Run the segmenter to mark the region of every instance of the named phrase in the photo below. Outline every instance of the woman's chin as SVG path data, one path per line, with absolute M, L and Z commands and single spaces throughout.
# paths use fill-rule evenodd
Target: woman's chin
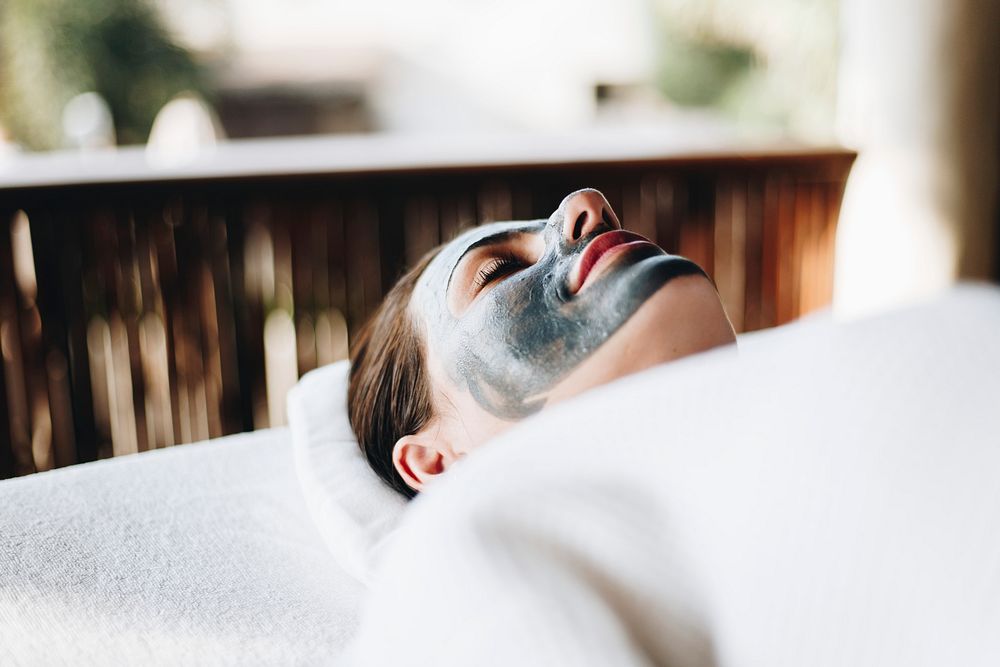
M 632 316 L 591 355 L 553 388 L 549 395 L 548 405 L 569 398 L 595 387 L 651 367 L 724 345 L 735 343 L 735 333 L 722 306 L 717 291 L 708 279 L 701 275 L 688 275 L 675 278 L 665 284 L 640 306 Z

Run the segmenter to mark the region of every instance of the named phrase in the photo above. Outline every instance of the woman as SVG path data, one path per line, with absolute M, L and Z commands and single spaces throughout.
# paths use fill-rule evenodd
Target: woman
M 496 223 L 474 228 L 429 254 L 392 289 L 354 345 L 348 397 L 350 420 L 371 467 L 392 486 L 410 498 L 472 450 L 524 418 L 552 404 L 628 374 L 736 340 L 713 284 L 699 267 L 685 258 L 670 255 L 639 235 L 624 230 L 604 196 L 595 190 L 585 189 L 568 195 L 548 220 Z

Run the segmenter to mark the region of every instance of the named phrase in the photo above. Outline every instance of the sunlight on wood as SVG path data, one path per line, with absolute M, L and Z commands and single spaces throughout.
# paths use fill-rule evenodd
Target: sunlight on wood
M 113 366 L 108 352 L 110 348 L 110 330 L 105 320 L 100 317 L 93 317 L 87 327 L 87 344 L 90 366 L 92 370 L 90 374 L 95 432 L 98 440 L 97 451 L 100 458 L 112 455 L 111 445 L 112 437 L 111 396 L 110 370 Z
M 296 366 L 297 357 L 296 350 L 296 336 L 295 327 L 291 317 L 284 310 L 275 310 L 267 316 L 264 331 L 264 350 L 269 426 L 278 426 L 286 423 L 286 394 L 296 382 L 298 377 Z
M 333 309 L 320 314 L 317 321 L 316 330 L 317 358 L 319 366 L 330 364 L 348 357 L 348 343 L 347 324 L 343 314 L 339 309 Z
M 16 284 L 22 296 L 27 304 L 34 304 L 37 293 L 37 282 L 35 270 L 29 218 L 24 211 L 17 211 L 11 224 L 10 231 L 11 236 L 13 267 Z
M 266 303 L 274 298 L 275 283 L 274 268 L 274 249 L 270 232 L 263 220 L 256 220 L 251 223 L 246 235 L 245 250 L 246 265 L 248 269 L 245 273 L 245 289 L 248 296 L 256 300 Z M 257 211 L 257 217 L 263 217 L 263 211 Z
M 110 413 L 111 417 L 112 447 L 113 455 L 117 455 L 135 453 L 139 451 L 136 429 L 132 381 L 126 328 L 121 318 L 116 313 L 111 319 L 108 336 L 105 340 L 104 356 L 111 362 L 106 366 Z
M 169 446 L 175 443 L 173 424 L 168 370 L 170 366 L 167 348 L 166 334 L 160 317 L 154 313 L 149 313 L 142 318 L 139 328 L 143 378 L 145 390 L 148 439 L 150 449 Z

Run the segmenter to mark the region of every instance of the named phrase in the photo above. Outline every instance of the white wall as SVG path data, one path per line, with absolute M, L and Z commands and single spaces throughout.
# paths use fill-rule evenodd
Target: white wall
M 843 316 L 862 314 L 929 296 L 964 278 L 986 278 L 994 274 L 997 260 L 997 198 L 1000 110 L 1000 37 L 1000 0 L 842 0 L 842 52 L 839 75 L 838 130 L 842 141 L 860 152 L 848 184 L 838 235 L 834 308 Z

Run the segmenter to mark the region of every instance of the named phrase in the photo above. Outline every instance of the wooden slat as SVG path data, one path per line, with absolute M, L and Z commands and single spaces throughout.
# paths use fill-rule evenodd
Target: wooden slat
M 77 297 L 74 293 L 63 288 L 68 287 L 64 267 L 73 261 L 72 252 L 67 246 L 65 237 L 57 232 L 61 224 L 62 211 L 54 212 L 50 209 L 32 209 L 28 215 L 31 225 L 32 248 L 42 250 L 33 254 L 38 295 L 36 300 L 41 326 L 40 350 L 45 364 L 45 381 L 51 432 L 53 468 L 77 463 L 76 435 L 74 425 L 70 371 L 68 361 L 69 354 L 67 313 L 71 310 L 68 301 Z
M 23 409 L 30 438 L 30 455 L 35 471 L 50 470 L 55 464 L 55 456 L 47 371 L 42 319 L 37 304 L 37 287 L 31 236 L 31 222 L 23 210 L 15 214 L 11 227 L 11 256 L 13 260 L 13 303 L 18 337 L 14 346 L 13 366 L 18 367 L 23 385 Z
M 783 324 L 793 320 L 796 314 L 795 305 L 796 298 L 795 269 L 797 264 L 796 251 L 796 228 L 795 219 L 796 209 L 795 186 L 783 172 L 777 182 L 777 203 L 776 218 L 774 224 L 776 228 L 775 248 L 776 260 L 775 324 Z
M 697 173 L 682 181 L 680 217 L 681 221 L 679 237 L 679 253 L 697 263 L 711 275 L 715 275 L 713 238 L 715 201 L 714 200 L 714 183 L 702 174 Z
M 441 243 L 441 235 L 437 203 L 431 195 L 422 195 L 409 198 L 405 207 L 405 217 L 403 227 L 403 235 L 405 240 L 406 256 L 406 266 L 414 266 L 424 254 Z
M 443 196 L 441 200 L 440 217 L 441 241 L 447 242 L 455 238 L 464 230 L 474 224 L 475 217 L 475 211 L 472 197 L 465 193 L 451 193 Z M 534 210 L 527 212 L 526 217 L 534 217 Z
M 753 331 L 764 327 L 766 320 L 764 310 L 764 239 L 763 235 L 765 224 L 765 187 L 763 177 L 758 175 L 750 175 L 747 182 L 746 210 L 745 269 L 745 305 L 744 322 L 745 330 Z
M 27 439 L 25 434 L 19 437 L 16 410 L 18 401 L 7 390 L 8 383 L 19 381 L 13 372 L 11 360 L 13 346 L 10 332 L 14 326 L 13 322 L 16 312 L 13 303 L 13 275 L 12 271 L 13 261 L 10 244 L 10 225 L 15 211 L 0 209 L 0 479 L 11 477 L 21 472 L 16 459 L 16 452 L 22 449 Z
M 668 174 L 660 173 L 655 173 L 655 204 L 654 213 L 656 220 L 656 236 L 654 240 L 669 253 L 679 253 L 679 227 L 675 202 L 675 184 Z

